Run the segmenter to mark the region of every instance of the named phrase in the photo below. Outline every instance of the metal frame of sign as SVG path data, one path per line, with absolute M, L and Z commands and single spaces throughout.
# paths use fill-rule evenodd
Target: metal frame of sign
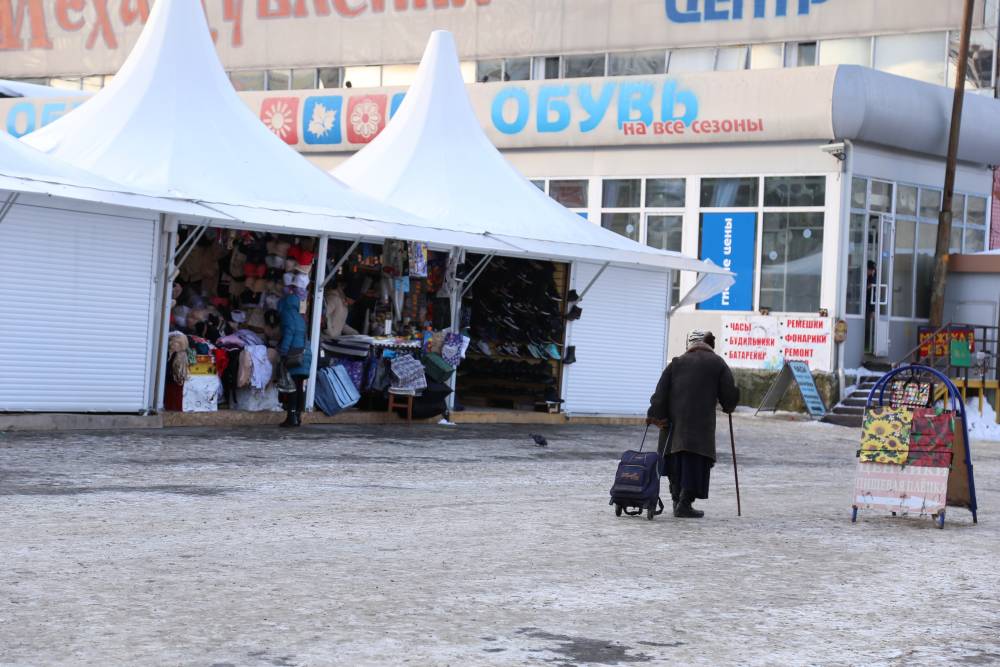
M 804 403 L 812 419 L 819 419 L 827 414 L 827 408 L 820 395 L 809 367 L 805 362 L 797 361 L 785 361 L 781 370 L 769 389 L 756 411 L 755 415 L 763 410 L 776 412 L 778 405 L 790 386 L 794 382 L 798 388 Z
M 948 506 L 956 507 L 964 507 L 972 513 L 973 523 L 978 523 L 978 505 L 976 496 L 965 405 L 959 390 L 946 375 L 935 369 L 920 365 L 909 365 L 895 369 L 885 374 L 870 391 L 866 405 L 866 410 L 875 405 L 884 405 L 885 393 L 894 377 L 903 373 L 927 373 L 943 383 L 948 391 L 953 411 L 960 416 L 962 425 L 961 442 L 956 441 L 956 445 L 962 444 L 965 452 L 957 452 L 952 459 L 952 465 L 948 475 L 948 496 L 946 500 Z M 960 489 L 964 485 L 968 492 L 968 497 L 957 504 L 952 496 L 953 489 Z M 944 526 L 945 512 L 942 508 L 934 517 L 939 528 Z M 852 509 L 852 522 L 856 522 L 859 508 L 855 504 Z M 965 479 L 961 478 L 964 469 Z

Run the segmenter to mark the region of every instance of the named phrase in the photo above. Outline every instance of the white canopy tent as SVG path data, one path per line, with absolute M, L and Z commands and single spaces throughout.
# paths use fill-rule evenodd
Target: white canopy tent
M 660 351 L 652 365 L 644 352 L 635 356 L 635 370 L 643 364 L 658 374 L 666 343 L 669 286 L 662 269 L 695 271 L 701 274 L 697 296 L 701 301 L 730 286 L 735 278 L 728 271 L 688 256 L 647 247 L 587 221 L 558 204 L 521 175 L 505 159 L 486 137 L 472 108 L 461 74 L 453 36 L 444 30 L 432 34 L 415 79 L 399 109 L 384 131 L 370 144 L 333 171 L 334 175 L 358 190 L 426 219 L 504 242 L 527 256 L 574 262 L 582 296 L 604 275 L 603 282 L 593 296 L 595 306 L 606 300 L 608 309 L 594 309 L 589 320 L 573 323 L 569 337 L 585 338 L 586 329 L 609 329 L 615 322 L 601 320 L 618 317 L 621 308 L 643 309 L 634 315 L 655 333 L 644 339 L 649 347 Z M 587 370 L 573 365 L 573 375 L 603 374 L 591 358 Z M 630 368 L 618 373 L 625 390 L 637 377 L 628 377 Z M 601 290 L 609 293 L 607 300 L 597 293 Z M 601 336 L 594 333 L 595 349 Z
M 582 259 L 632 265 L 724 274 L 728 272 L 680 254 L 653 249 L 586 221 L 551 199 L 516 171 L 490 142 L 474 113 L 460 71 L 454 40 L 448 31 L 435 31 L 431 36 L 414 81 L 390 123 L 374 141 L 333 171 L 334 175 L 357 190 L 439 224 L 499 239 L 529 254 L 565 259 Z

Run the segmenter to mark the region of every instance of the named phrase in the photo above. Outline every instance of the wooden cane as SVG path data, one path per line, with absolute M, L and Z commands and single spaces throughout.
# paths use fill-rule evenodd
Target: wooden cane
M 734 470 L 737 504 L 738 517 L 741 517 L 741 508 L 740 493 L 735 445 L 734 431 L 733 428 L 732 413 L 728 414 L 730 435 Z

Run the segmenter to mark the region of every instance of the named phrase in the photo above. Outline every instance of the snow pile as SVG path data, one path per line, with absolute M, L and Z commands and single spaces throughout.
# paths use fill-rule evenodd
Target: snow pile
M 983 414 L 979 415 L 978 398 L 967 400 L 966 409 L 966 415 L 968 423 L 969 439 L 974 440 L 1000 441 L 1000 426 L 997 422 L 995 413 L 993 408 L 986 399 L 983 403 Z

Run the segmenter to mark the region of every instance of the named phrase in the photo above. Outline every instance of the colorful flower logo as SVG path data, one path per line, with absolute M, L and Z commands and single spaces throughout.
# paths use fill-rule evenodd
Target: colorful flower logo
M 386 122 L 386 115 L 387 99 L 385 95 L 367 95 L 351 98 L 349 105 L 347 136 L 350 143 L 365 144 L 375 138 L 384 127 Z
M 303 138 L 306 144 L 338 144 L 342 142 L 341 123 L 343 100 L 342 96 L 318 96 L 305 98 L 303 112 Z
M 298 143 L 298 119 L 299 99 L 294 97 L 266 98 L 261 105 L 260 117 L 266 127 L 287 144 L 294 145 Z

